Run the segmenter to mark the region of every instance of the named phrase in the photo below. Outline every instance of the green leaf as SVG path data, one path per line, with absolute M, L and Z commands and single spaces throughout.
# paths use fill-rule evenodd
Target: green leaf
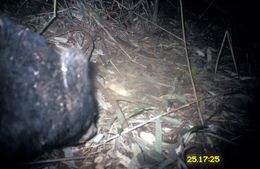
M 179 127 L 182 123 L 180 120 L 176 119 L 166 116 L 162 117 L 161 118 L 161 119 L 170 123 L 174 126 L 177 127 Z
M 120 136 L 121 134 L 124 130 L 123 128 L 122 128 L 117 128 L 117 132 Z

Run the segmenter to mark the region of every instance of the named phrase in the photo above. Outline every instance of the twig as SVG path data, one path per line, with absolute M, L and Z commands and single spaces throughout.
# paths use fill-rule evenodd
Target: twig
M 72 18 L 73 20 L 71 9 L 70 9 L 68 4 L 67 1 L 68 0 L 63 0 L 66 8 L 68 9 L 68 15 L 72 21 Z
M 98 26 L 102 28 L 108 36 L 114 43 L 118 44 L 119 47 L 127 57 L 131 60 L 132 60 L 132 58 L 123 48 L 115 39 L 106 28 L 102 25 L 98 19 L 97 20 L 94 13 L 90 13 L 90 16 L 94 19 Z
M 155 117 L 147 121 L 137 125 L 131 128 L 126 129 L 120 134 L 118 134 L 104 141 L 104 142 L 97 145 L 92 146 L 90 147 L 95 148 L 105 144 L 106 143 L 112 141 L 112 140 L 117 138 L 132 131 L 145 125 L 157 119 L 185 108 L 190 106 L 196 103 L 198 101 L 194 101 L 189 103 L 188 103 L 182 106 L 171 110 Z M 70 157 L 54 159 L 47 160 L 43 160 L 32 162 L 27 163 L 24 165 L 42 164 L 52 163 L 59 162 L 77 160 L 83 160 L 89 157 L 83 156 L 78 156 L 76 157 Z M 199 100 L 200 101 L 201 101 L 218 97 L 223 96 L 230 94 L 231 93 L 224 93 L 218 95 L 205 97 Z M 180 125 L 182 126 L 181 127 L 180 126 L 178 130 L 179 132 L 181 128 L 184 127 L 184 123 Z M 136 102 L 128 101 L 134 103 Z M 89 153 L 88 155 L 90 155 Z
M 202 13 L 199 17 L 200 20 L 205 14 L 208 10 L 213 4 L 215 0 L 212 0 L 208 6 L 207 7 Z
M 43 13 L 38 13 L 34 15 L 27 15 L 27 17 L 31 17 L 40 16 L 49 15 L 53 13 L 54 12 L 41 12 Z M 59 10 L 55 13 L 58 13 L 56 14 L 63 13 L 69 10 L 70 9 L 63 9 Z M 71 9 L 73 9 L 72 7 Z
M 239 74 L 236 62 L 234 55 L 233 47 L 232 45 L 232 41 L 228 31 L 226 29 L 224 36 L 223 41 L 222 39 L 221 47 L 219 51 L 215 67 L 215 74 L 216 74 L 218 66 L 219 61 L 221 54 L 222 53 L 226 38 L 227 38 L 229 45 L 231 53 L 232 58 L 235 68 L 238 78 L 239 78 Z
M 192 74 L 191 69 L 191 67 L 188 54 L 186 39 L 185 32 L 184 22 L 183 11 L 182 0 L 180 0 L 180 5 L 181 19 L 182 27 L 183 41 L 185 50 L 185 54 L 187 62 L 189 72 L 192 85 L 195 98 L 198 112 L 201 123 L 201 125 L 204 125 L 204 121 L 202 116 L 200 107 L 197 95 L 197 93 L 195 85 Z
M 155 0 L 154 8 L 153 15 L 153 22 L 156 23 L 157 23 L 158 16 L 159 4 L 159 0 Z
M 232 42 L 231 36 L 230 35 L 228 31 L 227 34 L 227 35 L 230 48 L 231 54 L 234 64 L 236 72 L 239 78 L 239 73 L 236 62 L 234 55 L 233 47 Z
M 153 121 L 162 117 L 171 113 L 173 113 L 179 110 L 190 106 L 191 105 L 196 103 L 198 101 L 193 101 L 195 102 L 191 102 L 180 107 L 164 113 L 157 116 L 137 125 L 131 128 L 126 128 L 122 133 L 118 134 L 115 135 L 106 140 L 102 143 L 98 144 L 99 145 L 94 146 L 94 148 L 98 147 L 117 138 L 134 130 L 136 130 L 136 129 L 141 127 Z
M 91 12 L 90 11 L 90 16 L 94 19 L 98 26 L 102 28 L 100 29 L 104 29 L 103 30 L 113 42 L 117 44 L 117 45 L 120 49 L 130 60 L 132 62 L 142 66 L 142 67 L 147 68 L 146 66 L 136 62 L 124 49 L 121 44 L 117 42 L 117 41 L 110 33 L 101 23 L 97 18 L 96 20 L 95 14 Z
M 222 52 L 224 45 L 227 34 L 227 31 L 226 31 L 223 38 L 220 49 L 218 55 L 215 67 L 215 74 L 216 74 L 219 60 L 220 58 L 220 56 Z
M 210 136 L 221 140 L 234 145 L 238 145 L 236 143 L 225 138 L 216 134 L 212 133 L 204 133 L 208 136 Z
M 41 36 L 45 30 L 46 30 L 56 17 L 57 15 L 57 7 L 56 9 L 57 5 L 57 0 L 54 0 L 53 5 L 53 9 L 54 7 L 53 12 L 53 16 L 52 17 L 45 25 L 45 26 L 38 32 Z
M 183 39 L 182 38 L 167 30 L 153 22 L 134 12 L 134 14 L 150 23 L 155 26 L 166 32 L 179 40 L 183 41 Z M 117 1 L 118 0 L 112 0 L 118 3 L 118 5 L 122 6 L 124 8 L 129 11 L 130 9 L 125 6 Z
M 45 160 L 41 160 L 33 162 L 26 163 L 25 165 L 29 165 L 42 164 L 54 163 L 59 162 L 69 161 L 76 160 L 83 160 L 87 158 L 86 156 L 80 156 L 78 157 L 69 157 L 54 159 Z
M 119 74 L 122 78 L 123 77 L 121 73 L 111 59 L 110 62 Z
M 14 15 L 17 15 L 20 11 L 20 10 L 28 1 L 29 0 L 25 0 L 20 6 L 17 10 L 16 14 Z
M 142 3 L 143 3 L 143 0 L 139 0 L 136 4 L 132 4 L 130 7 L 130 9 L 131 11 Z M 115 2 L 114 0 L 113 2 Z

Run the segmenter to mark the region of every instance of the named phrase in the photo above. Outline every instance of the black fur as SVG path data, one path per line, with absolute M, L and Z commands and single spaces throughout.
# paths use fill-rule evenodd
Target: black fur
M 70 49 L 59 55 L 47 44 L 44 38 L 24 27 L 16 24 L 0 14 L 0 155 L 2 160 L 11 159 L 29 159 L 46 151 L 56 148 L 71 145 L 81 138 L 88 129 L 92 123 L 96 124 L 98 116 L 97 103 L 95 97 L 95 91 L 93 83 L 92 67 L 89 62 L 87 57 L 80 51 L 76 49 Z

